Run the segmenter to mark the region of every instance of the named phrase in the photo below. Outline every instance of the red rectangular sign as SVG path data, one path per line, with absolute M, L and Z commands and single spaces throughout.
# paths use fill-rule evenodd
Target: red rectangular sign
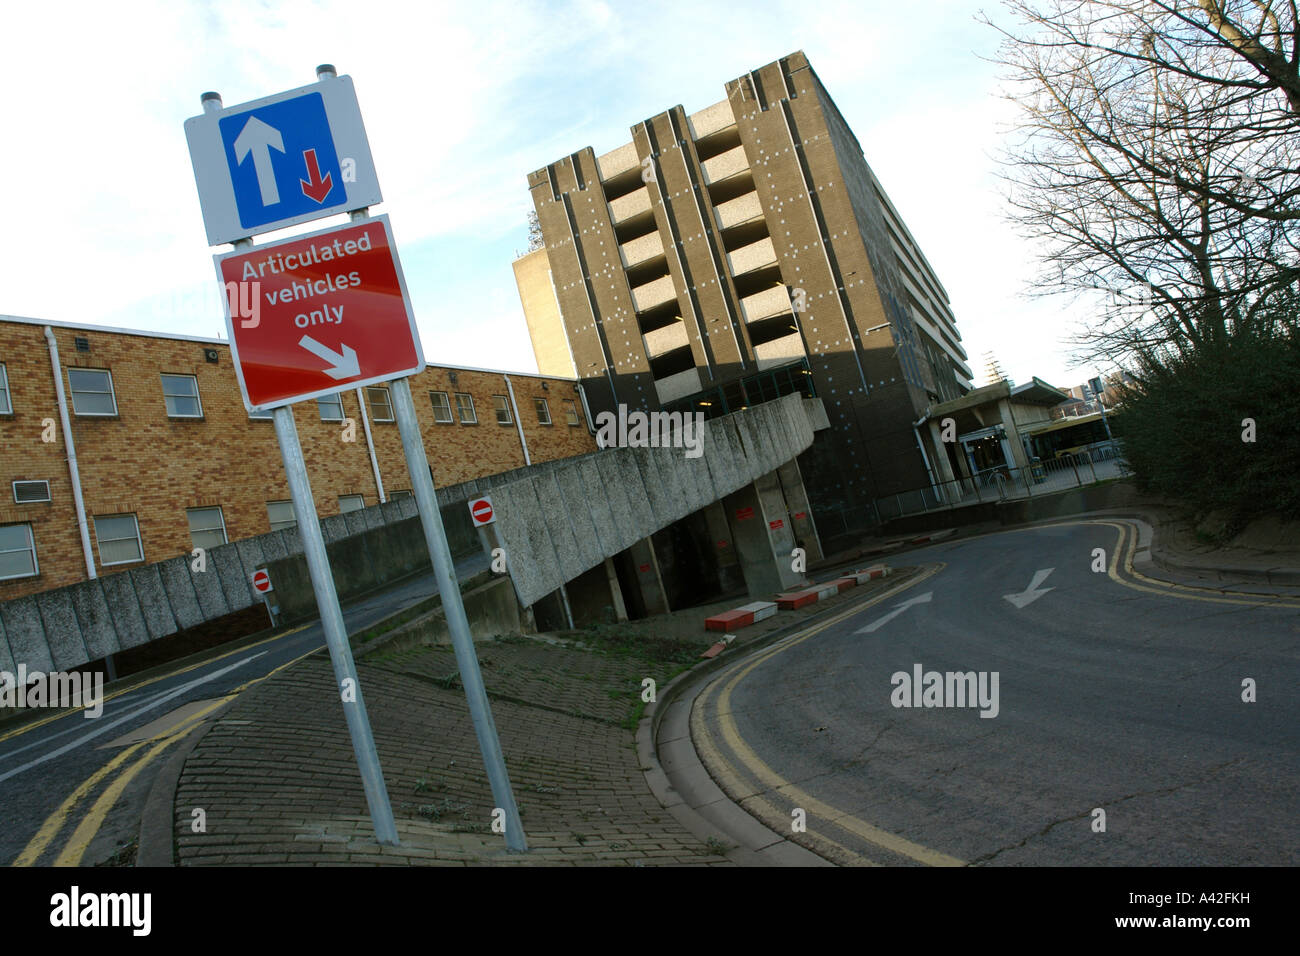
M 225 292 L 227 328 L 237 375 L 248 408 L 273 408 L 419 372 L 425 365 L 387 215 L 380 216 L 282 241 L 213 257 Z
M 736 520 L 748 520 L 754 518 L 754 508 L 751 506 L 736 509 L 735 514 Z
M 780 529 L 784 527 L 784 523 L 783 519 L 777 519 L 769 522 L 769 529 L 774 530 Z

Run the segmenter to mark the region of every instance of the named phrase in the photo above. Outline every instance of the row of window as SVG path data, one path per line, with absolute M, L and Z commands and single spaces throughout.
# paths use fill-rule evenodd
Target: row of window
M 430 391 L 435 423 L 454 423 L 450 398 L 447 392 Z M 477 418 L 472 396 L 466 393 L 454 393 L 459 420 L 463 424 L 477 424 Z M 493 395 L 497 423 L 504 425 L 514 424 L 509 398 L 505 395 Z M 546 399 L 538 397 L 533 400 L 538 423 L 544 425 L 552 425 L 549 407 Z M 579 426 L 580 420 L 575 400 L 562 398 L 567 424 L 571 426 Z
M 69 390 L 73 411 L 78 416 L 113 416 L 118 414 L 111 371 L 98 369 L 68 368 Z M 168 418 L 203 418 L 203 413 L 196 376 L 183 374 L 160 374 L 161 387 Z M 395 420 L 390 392 L 386 386 L 372 386 L 364 389 L 370 417 L 373 422 L 391 422 Z M 343 421 L 344 416 L 341 392 L 316 399 L 321 421 Z M 450 397 L 447 392 L 430 391 L 435 421 L 439 423 L 454 423 Z M 478 424 L 473 398 L 469 393 L 458 392 L 453 395 L 461 424 Z M 13 413 L 5 364 L 0 363 L 0 415 Z M 509 399 L 504 395 L 493 395 L 498 424 L 513 424 Z M 549 407 L 545 398 L 534 398 L 534 406 L 539 424 L 552 425 Z M 573 399 L 562 399 L 567 422 L 572 427 L 580 424 L 576 403 Z M 270 411 L 253 411 L 249 416 L 258 419 L 271 419 Z
M 105 567 L 141 562 L 145 558 L 136 514 L 92 516 L 95 538 L 98 544 L 100 566 Z M 0 525 L 0 580 L 31 577 L 40 573 L 31 523 Z M 222 507 L 188 508 L 186 514 L 193 547 L 210 549 L 228 542 Z M 271 530 L 295 527 L 296 522 L 291 501 L 274 501 L 266 503 Z M 339 496 L 340 513 L 361 510 L 366 506 L 363 494 Z M 395 499 L 411 495 L 408 491 L 393 491 L 388 497 Z

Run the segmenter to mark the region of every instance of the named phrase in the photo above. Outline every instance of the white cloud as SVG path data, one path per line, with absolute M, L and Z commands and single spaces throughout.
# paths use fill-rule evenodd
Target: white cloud
M 402 248 L 445 249 L 448 242 L 501 251 L 499 260 L 406 271 L 430 360 L 525 369 L 534 367 L 509 264 L 511 249 L 524 246 L 527 173 L 589 144 L 600 154 L 629 140 L 629 127 L 680 102 L 690 113 L 722 99 L 726 80 L 800 48 L 807 53 L 949 292 L 974 365 L 984 348 L 996 348 L 1004 366 L 1017 377 L 1062 375 L 1056 310 L 1016 298 L 1031 270 L 1032 252 L 999 217 L 987 154 L 995 145 L 992 69 L 975 55 L 991 49 L 997 37 L 972 21 L 975 5 L 961 1 L 886 5 L 786 2 L 747 6 L 694 3 L 487 3 L 138 3 L 125 12 L 107 5 L 28 5 L 9 11 L 0 46 L 0 80 L 6 89 L 6 146 L 0 157 L 10 227 L 0 237 L 4 278 L 1 311 L 67 321 L 100 322 L 211 336 L 221 329 L 210 250 L 206 247 L 182 123 L 200 111 L 199 93 L 216 88 L 230 105 L 314 81 L 315 65 L 327 60 L 354 77 L 389 212 Z

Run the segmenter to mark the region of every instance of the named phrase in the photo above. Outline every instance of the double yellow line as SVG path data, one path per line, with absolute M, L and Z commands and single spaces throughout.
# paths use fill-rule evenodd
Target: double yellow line
M 129 746 L 81 783 L 46 820 L 12 865 L 31 866 L 42 856 L 69 819 L 76 805 L 122 767 L 143 748 L 150 748 L 120 774 L 100 795 L 82 818 L 53 862 L 53 866 L 77 866 L 125 789 L 138 774 L 169 747 L 196 729 L 208 716 L 236 698 L 240 693 L 321 650 L 317 648 L 279 666 L 261 677 L 251 679 L 183 720 L 148 739 Z M 203 664 L 197 664 L 176 673 L 183 673 Z M 176 675 L 168 674 L 154 679 L 159 680 Z M 214 663 L 220 657 L 202 663 Z
M 704 717 L 716 687 L 722 684 L 716 707 L 716 715 L 722 741 L 751 775 L 764 787 L 790 801 L 794 806 L 879 848 L 929 866 L 962 866 L 965 862 L 877 828 L 821 801 L 782 777 L 764 762 L 741 737 L 732 715 L 731 696 L 736 686 L 757 667 L 833 626 L 913 587 L 940 572 L 946 565 L 941 563 L 928 568 L 906 583 L 844 611 L 746 662 L 740 662 L 726 674 L 706 687 L 697 699 L 691 715 L 692 738 L 711 772 L 720 775 L 725 787 L 737 795 L 745 792 L 744 782 L 722 755 Z M 808 827 L 803 834 L 814 842 L 829 847 L 839 855 L 859 863 L 874 864 L 821 832 Z M 782 816 L 771 804 L 759 796 L 748 798 L 761 806 L 772 816 Z
M 731 696 L 737 685 L 757 667 L 835 625 L 901 593 L 937 574 L 945 565 L 932 566 L 913 579 L 870 600 L 854 606 L 752 658 L 738 663 L 713 681 L 698 695 L 690 717 L 692 739 L 707 768 L 731 794 L 761 810 L 770 824 L 782 819 L 782 812 L 759 794 L 743 795 L 753 789 L 729 762 L 708 724 L 706 713 L 717 691 L 716 718 L 721 741 L 747 773 L 767 791 L 779 794 L 798 808 L 885 851 L 929 866 L 962 866 L 965 862 L 887 832 L 817 799 L 779 775 L 760 758 L 741 736 L 732 715 Z M 1161 596 L 1223 604 L 1300 608 L 1300 601 L 1281 595 L 1257 595 L 1176 583 L 1148 577 L 1133 569 L 1138 534 L 1135 526 L 1121 520 L 1088 519 L 1053 523 L 1051 527 L 1087 525 L 1113 528 L 1119 534 L 1107 568 L 1109 578 L 1124 587 Z M 810 826 L 802 835 L 832 856 L 861 864 L 876 865 Z M 977 537 L 1022 533 L 1031 529 L 1011 529 Z
M 217 656 L 199 661 L 177 670 L 164 673 L 121 688 L 105 696 L 103 704 L 163 680 L 169 679 L 217 662 L 301 631 L 311 625 L 301 625 L 287 631 L 250 644 L 237 647 Z M 19 727 L 0 735 L 0 742 L 19 736 L 61 719 L 81 712 L 80 709 L 57 711 L 43 718 L 24 723 Z

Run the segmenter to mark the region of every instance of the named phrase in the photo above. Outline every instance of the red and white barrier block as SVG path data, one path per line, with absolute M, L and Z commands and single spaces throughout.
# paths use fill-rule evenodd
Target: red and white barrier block
M 886 576 L 890 573 L 890 568 L 882 564 L 877 564 L 864 569 L 860 569 L 851 575 L 855 580 L 859 584 Z
M 786 592 L 776 595 L 776 603 L 781 609 L 792 610 L 832 597 L 840 593 L 846 585 L 842 585 L 843 578 L 812 585 L 806 588 L 795 591 Z
M 946 529 L 932 532 L 910 539 L 911 544 L 917 545 L 929 543 L 949 537 L 955 534 L 955 529 Z
M 706 630 L 728 632 L 740 629 L 775 615 L 777 611 L 777 603 L 760 601 L 751 603 L 736 609 L 718 614 L 706 619 Z

